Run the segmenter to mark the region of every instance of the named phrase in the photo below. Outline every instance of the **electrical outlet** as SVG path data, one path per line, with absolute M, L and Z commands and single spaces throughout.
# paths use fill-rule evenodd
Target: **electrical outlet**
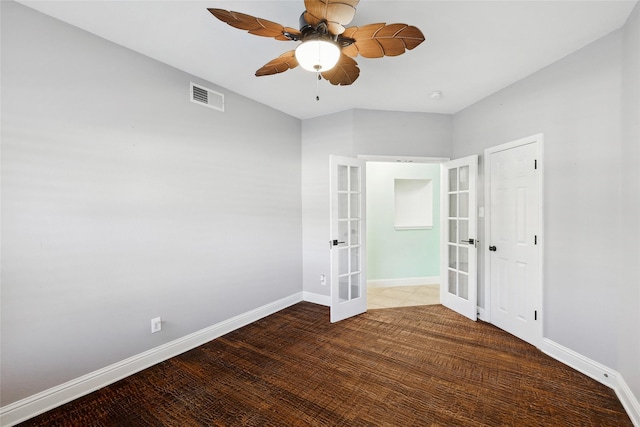
M 162 325 L 161 317 L 159 317 L 151 319 L 151 333 L 155 333 L 161 331 Z
M 325 284 L 326 286 L 326 276 L 325 274 L 321 274 L 320 277 L 320 284 L 324 286 Z

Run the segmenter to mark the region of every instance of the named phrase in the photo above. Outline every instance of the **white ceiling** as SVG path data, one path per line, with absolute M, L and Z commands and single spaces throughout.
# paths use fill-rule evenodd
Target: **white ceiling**
M 255 71 L 270 60 L 295 47 L 296 43 L 255 36 L 229 26 L 214 18 L 206 9 L 212 7 L 238 11 L 296 28 L 304 7 L 303 0 L 120 1 L 25 1 L 21 3 L 131 49 L 299 118 L 303 119 L 354 108 L 423 112 L 454 113 L 548 65 L 624 25 L 637 0 L 606 1 L 439 1 L 361 0 L 351 27 L 380 22 L 413 24 L 423 31 L 427 41 L 401 56 L 376 59 L 356 58 L 361 71 L 359 79 L 352 86 L 336 87 L 323 80 L 318 86 L 315 74 L 297 68 L 274 76 L 254 77 Z M 433 100 L 429 94 L 436 89 L 443 92 L 442 100 Z M 321 101 L 315 99 L 318 90 Z

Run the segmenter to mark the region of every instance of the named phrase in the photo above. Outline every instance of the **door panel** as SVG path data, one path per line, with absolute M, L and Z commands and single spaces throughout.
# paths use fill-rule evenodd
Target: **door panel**
M 365 161 L 356 159 L 331 155 L 330 159 L 331 235 L 330 245 L 331 249 L 331 321 L 335 322 L 365 312 L 366 308 L 365 237 L 364 233 L 365 227 L 365 178 Z
M 505 146 L 486 150 L 485 154 L 487 171 L 487 193 L 488 215 L 487 246 L 493 249 L 487 252 L 488 262 L 488 284 L 490 292 L 490 319 L 493 324 L 536 346 L 541 338 L 541 289 L 540 250 L 537 244 L 540 231 L 540 217 L 541 184 L 538 166 L 539 148 L 535 138 L 528 142 L 512 143 Z
M 477 156 L 470 156 L 465 158 L 451 161 L 443 164 L 442 185 L 443 215 L 442 258 L 441 300 L 442 304 L 473 320 L 477 320 L 477 269 L 476 202 Z

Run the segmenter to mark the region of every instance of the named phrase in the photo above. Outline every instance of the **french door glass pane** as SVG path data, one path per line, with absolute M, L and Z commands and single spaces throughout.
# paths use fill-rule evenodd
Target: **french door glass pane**
M 458 216 L 457 209 L 457 194 L 450 194 L 449 197 L 449 217 L 456 217 Z
M 468 229 L 469 227 L 468 220 L 464 220 L 460 219 L 459 221 L 458 219 L 458 233 L 459 233 L 458 237 L 460 241 L 468 241 L 469 237 Z
M 351 276 L 351 299 L 359 298 L 360 296 L 360 275 L 361 274 L 357 273 Z
M 459 196 L 459 211 L 458 216 L 462 218 L 468 218 L 469 216 L 469 194 L 470 193 L 466 192 L 464 193 L 460 193 Z
M 339 277 L 339 299 L 341 302 L 348 301 L 349 297 L 349 276 L 347 275 Z
M 338 238 L 340 242 L 342 242 L 347 243 L 349 235 L 349 231 L 348 228 L 349 224 L 348 221 L 339 221 L 338 226 Z
M 350 167 L 350 191 L 360 192 L 360 174 L 359 167 Z
M 356 194 L 351 194 L 350 197 L 350 207 L 351 211 L 350 216 L 352 218 L 359 218 L 360 216 L 360 194 L 358 193 Z
M 457 246 L 453 245 L 449 245 L 449 257 L 448 266 L 451 268 L 457 268 Z
M 339 165 L 338 168 L 338 184 L 337 182 L 338 191 L 348 191 L 348 169 L 349 167 L 345 165 Z
M 467 166 L 463 166 L 459 168 L 459 189 L 460 191 L 464 191 L 469 190 L 469 167 Z
M 458 187 L 457 178 L 457 170 L 458 169 L 454 168 L 449 170 L 449 191 L 457 191 Z
M 351 263 L 350 272 L 355 272 L 360 270 L 359 255 L 360 257 L 360 246 L 351 248 Z
M 458 277 L 458 296 L 466 300 L 468 299 L 468 275 L 459 272 Z
M 449 270 L 448 273 L 448 292 L 455 295 L 457 294 L 457 277 L 456 279 L 457 274 L 455 270 Z
M 468 272 L 468 255 L 469 249 L 468 247 L 460 246 L 458 251 L 459 257 L 458 269 L 464 272 Z
M 457 220 L 449 220 L 449 242 L 452 243 L 457 243 Z
M 351 227 L 351 239 L 349 243 L 351 245 L 358 245 L 360 242 L 360 221 L 358 220 L 352 220 L 354 221 L 350 221 Z
M 339 252 L 339 275 L 345 275 L 349 273 L 349 249 L 347 248 L 338 248 Z
M 348 194 L 346 193 L 341 193 L 339 194 L 338 195 L 338 218 L 341 219 L 347 219 L 349 215 L 348 208 L 349 210 L 349 206 L 347 202 L 348 200 Z

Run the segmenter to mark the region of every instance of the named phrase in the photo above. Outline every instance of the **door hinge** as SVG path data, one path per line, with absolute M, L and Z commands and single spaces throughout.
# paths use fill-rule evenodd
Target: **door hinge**
M 537 159 L 534 159 L 534 169 L 538 170 L 537 169 Z
M 535 310 L 534 313 L 534 320 L 537 320 L 537 310 Z
M 537 235 L 534 235 L 534 245 L 537 245 Z

